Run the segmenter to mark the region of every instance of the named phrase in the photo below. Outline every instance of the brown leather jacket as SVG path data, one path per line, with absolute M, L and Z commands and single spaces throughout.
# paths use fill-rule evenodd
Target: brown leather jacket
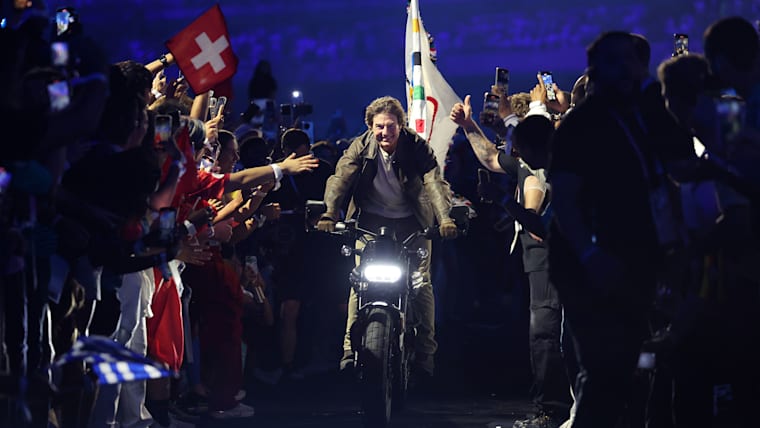
M 451 205 L 451 194 L 449 185 L 443 178 L 432 149 L 426 142 L 410 129 L 404 127 L 400 132 L 395 159 L 393 165 L 408 201 L 417 219 L 422 227 L 432 226 L 437 218 L 439 222 L 448 218 Z M 335 172 L 327 181 L 324 199 L 327 209 L 325 216 L 337 221 L 346 196 L 351 197 L 346 219 L 352 219 L 360 210 L 377 171 L 376 157 L 380 149 L 372 132 L 369 130 L 353 141 L 337 164 Z

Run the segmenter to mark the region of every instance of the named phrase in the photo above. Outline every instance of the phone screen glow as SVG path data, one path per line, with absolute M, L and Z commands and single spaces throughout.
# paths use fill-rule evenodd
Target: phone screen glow
M 69 106 L 70 99 L 68 83 L 65 81 L 61 81 L 50 84 L 47 86 L 51 111 L 60 111 Z
M 541 73 L 541 77 L 547 92 L 547 98 L 552 101 L 556 100 L 556 96 L 553 85 L 554 84 L 552 74 L 547 72 L 543 72 L 545 73 Z

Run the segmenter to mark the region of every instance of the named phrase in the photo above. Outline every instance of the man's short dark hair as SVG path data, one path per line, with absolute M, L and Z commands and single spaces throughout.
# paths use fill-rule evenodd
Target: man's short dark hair
M 257 136 L 252 136 L 246 138 L 241 141 L 239 146 L 240 154 L 240 163 L 246 168 L 266 165 L 271 162 L 272 150 L 264 138 Z
M 627 41 L 632 42 L 632 37 L 630 33 L 619 31 L 610 31 L 603 33 L 592 42 L 586 49 L 587 57 L 589 67 L 592 67 L 598 64 L 603 58 L 603 54 L 608 47 L 609 44 L 621 41 Z
M 283 149 L 292 152 L 297 151 L 295 150 L 304 145 L 310 146 L 310 139 L 308 135 L 302 130 L 293 128 L 286 131 L 282 136 L 282 145 Z
M 725 57 L 728 62 L 736 68 L 743 71 L 750 71 L 754 65 L 760 48 L 760 43 L 757 32 L 750 22 L 740 17 L 729 17 L 717 21 L 708 27 L 704 34 L 704 50 L 706 57 L 710 60 L 719 55 Z
M 519 151 L 521 147 L 529 146 L 535 149 L 548 150 L 549 144 L 555 129 L 553 123 L 546 117 L 539 115 L 531 115 L 522 120 L 514 129 L 513 138 L 516 147 Z
M 151 89 L 153 77 L 144 65 L 133 60 L 127 60 L 116 63 L 117 66 L 123 75 L 126 81 L 126 89 L 138 96 L 142 97 L 144 92 Z
M 704 89 L 709 67 L 707 62 L 703 56 L 698 54 L 689 54 L 687 55 L 680 55 L 669 59 L 660 64 L 658 68 L 658 78 L 662 84 L 668 98 L 675 97 L 679 98 L 693 105 L 697 105 L 697 95 L 701 93 Z
M 630 33 L 633 41 L 637 57 L 643 66 L 648 67 L 651 60 L 651 47 L 649 42 L 646 37 L 640 34 L 634 33 Z

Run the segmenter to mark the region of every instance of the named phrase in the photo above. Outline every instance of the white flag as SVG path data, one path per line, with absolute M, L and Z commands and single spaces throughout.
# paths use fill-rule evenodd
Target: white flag
M 421 137 L 426 139 L 433 149 L 438 163 L 443 171 L 449 146 L 458 126 L 450 120 L 449 114 L 454 104 L 461 101 L 443 77 L 431 59 L 429 39 L 420 17 L 418 0 L 411 0 L 409 7 L 406 29 L 405 61 L 407 86 L 409 127 L 415 130 Z

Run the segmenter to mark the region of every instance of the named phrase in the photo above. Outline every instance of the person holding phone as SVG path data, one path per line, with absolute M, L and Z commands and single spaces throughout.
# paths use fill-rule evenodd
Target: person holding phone
M 462 103 L 455 104 L 450 115 L 452 121 L 462 127 L 473 150 L 481 164 L 492 172 L 512 175 L 518 182 L 515 198 L 507 197 L 494 187 L 479 183 L 479 190 L 484 197 L 499 202 L 515 220 L 515 235 L 510 248 L 510 252 L 514 250 L 518 237 L 522 245 L 524 269 L 529 278 L 531 323 L 529 332 L 531 360 L 534 380 L 532 389 L 536 415 L 515 422 L 514 428 L 554 428 L 560 425 L 570 410 L 569 384 L 561 350 L 562 310 L 557 292 L 549 279 L 548 253 L 546 245 L 548 210 L 551 199 L 551 187 L 546 178 L 545 169 L 548 163 L 549 143 L 553 134 L 553 126 L 550 120 L 541 115 L 528 116 L 516 126 L 512 135 L 514 147 L 520 155 L 519 159 L 499 150 L 488 139 L 473 119 L 469 94 Z
M 640 100 L 645 69 L 640 47 L 634 36 L 625 32 L 607 32 L 599 36 L 587 49 L 588 79 L 594 90 L 563 121 L 555 133 L 551 146 L 552 160 L 548 169 L 554 191 L 553 206 L 554 216 L 549 237 L 549 256 L 550 278 L 559 293 L 574 340 L 580 371 L 576 379 L 574 392 L 578 398 L 573 427 L 616 426 L 630 403 L 634 377 L 643 342 L 648 333 L 648 317 L 657 283 L 656 267 L 663 265 L 674 226 L 665 221 L 672 205 L 663 189 L 668 183 L 662 167 L 666 160 L 659 146 L 654 144 L 640 119 Z
M 550 119 L 552 118 L 548 108 L 560 114 L 564 114 L 570 108 L 570 101 L 554 81 L 550 72 L 540 72 L 537 76 L 538 83 L 530 92 L 531 99 L 530 108 L 528 115 L 541 115 Z

